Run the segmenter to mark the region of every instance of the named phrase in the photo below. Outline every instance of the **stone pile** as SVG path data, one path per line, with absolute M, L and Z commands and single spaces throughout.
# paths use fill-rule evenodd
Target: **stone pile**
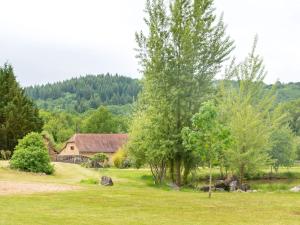
M 248 192 L 250 189 L 250 185 L 248 184 L 242 184 L 240 185 L 238 180 L 236 178 L 232 177 L 221 180 L 217 180 L 213 186 L 212 185 L 212 190 L 215 191 L 219 191 L 221 192 L 226 191 L 230 192 L 239 191 Z M 200 189 L 201 191 L 208 192 L 209 190 L 209 186 L 202 186 Z

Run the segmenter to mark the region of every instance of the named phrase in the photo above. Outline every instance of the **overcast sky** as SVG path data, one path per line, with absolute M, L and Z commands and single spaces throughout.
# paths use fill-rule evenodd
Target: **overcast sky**
M 17 78 L 23 86 L 57 81 L 86 74 L 117 73 L 128 76 L 140 78 L 141 76 L 137 70 L 138 66 L 134 50 L 135 46 L 134 33 L 144 28 L 143 19 L 144 0 L 15 0 L 0 0 L 1 11 L 0 16 L 0 63 L 9 62 L 14 66 Z M 278 78 L 281 82 L 300 81 L 300 0 L 215 0 L 218 15 L 224 11 L 224 20 L 228 27 L 228 32 L 235 41 L 236 48 L 234 54 L 240 60 L 249 52 L 255 34 L 259 35 L 258 51 L 264 58 L 268 72 L 267 83 L 275 82 Z

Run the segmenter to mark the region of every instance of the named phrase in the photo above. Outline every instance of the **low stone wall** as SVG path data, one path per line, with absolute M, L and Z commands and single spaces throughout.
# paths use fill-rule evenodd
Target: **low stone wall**
M 55 160 L 53 161 L 60 162 L 71 163 L 75 164 L 79 164 L 87 162 L 89 159 L 89 157 L 80 155 L 57 155 Z

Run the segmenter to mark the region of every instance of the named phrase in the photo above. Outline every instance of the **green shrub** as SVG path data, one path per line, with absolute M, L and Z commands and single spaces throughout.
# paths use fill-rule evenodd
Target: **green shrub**
M 42 137 L 40 134 L 32 132 L 26 135 L 23 139 L 19 140 L 18 144 L 16 147 L 10 163 L 11 168 L 17 169 L 30 172 L 41 173 L 51 174 L 54 172 L 54 168 L 50 163 L 50 158 Z
M 102 153 L 98 153 L 96 154 L 90 158 L 91 162 L 92 169 L 93 168 L 105 167 L 104 166 L 105 162 L 107 162 L 109 158 L 108 157 L 106 154 Z
M 116 166 L 118 168 L 127 168 L 131 166 L 131 163 L 128 157 L 127 152 L 123 149 L 119 149 L 113 156 L 112 161 L 113 159 L 114 166 Z
M 82 166 L 86 168 L 97 168 L 106 167 L 107 165 L 108 159 L 109 159 L 107 155 L 103 153 L 98 153 L 96 154 L 90 158 L 87 162 L 81 163 L 81 167 Z

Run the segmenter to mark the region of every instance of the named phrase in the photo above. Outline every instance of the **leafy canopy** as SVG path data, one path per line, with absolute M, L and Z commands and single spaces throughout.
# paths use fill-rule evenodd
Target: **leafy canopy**
M 191 118 L 197 112 L 202 102 L 211 94 L 212 80 L 233 48 L 233 43 L 226 34 L 222 18 L 218 19 L 215 14 L 212 0 L 171 0 L 168 8 L 165 0 L 146 0 L 146 16 L 145 20 L 148 30 L 147 36 L 142 32 L 136 34 L 138 57 L 144 77 L 142 83 L 142 92 L 139 97 L 138 105 L 132 129 L 130 145 L 136 146 L 139 150 L 132 150 L 132 155 L 143 156 L 145 162 L 151 165 L 154 177 L 164 178 L 166 167 L 170 166 L 170 178 L 178 185 L 182 185 L 182 172 L 185 180 L 190 172 L 191 167 L 189 163 L 191 158 L 184 149 L 181 134 L 182 127 L 191 126 Z M 144 120 L 146 124 L 141 124 L 140 117 Z M 140 132 L 133 131 L 137 126 Z M 144 144 L 138 144 L 145 138 Z
M 10 162 L 10 166 L 15 169 L 19 169 L 19 170 L 38 173 L 39 172 L 48 174 L 52 174 L 54 171 L 54 167 L 50 163 L 50 158 L 46 147 L 42 137 L 40 134 L 32 132 L 26 135 L 23 139 L 19 140 L 19 142 L 15 149 L 14 153 Z

